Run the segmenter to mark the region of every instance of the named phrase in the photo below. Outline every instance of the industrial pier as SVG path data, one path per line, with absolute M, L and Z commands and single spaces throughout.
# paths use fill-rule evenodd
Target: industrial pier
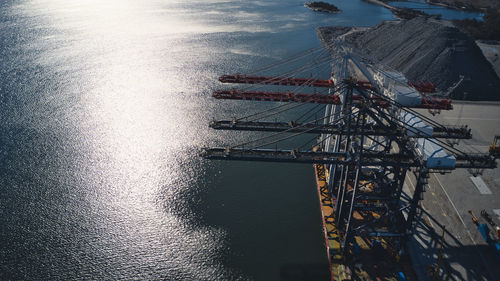
M 408 245 L 412 235 L 420 222 L 422 211 L 421 202 L 429 186 L 429 179 L 434 173 L 447 174 L 457 169 L 465 169 L 474 176 L 481 174 L 483 170 L 497 168 L 498 145 L 494 144 L 486 151 L 479 153 L 466 153 L 457 145 L 459 141 L 472 138 L 471 128 L 465 125 L 455 126 L 444 125 L 429 117 L 453 108 L 450 99 L 436 94 L 432 83 L 410 82 L 402 74 L 379 63 L 356 50 L 347 47 L 339 40 L 325 47 L 332 56 L 319 61 L 332 69 L 329 79 L 293 77 L 298 71 L 276 76 L 259 76 L 246 74 L 224 75 L 219 78 L 219 82 L 249 85 L 267 85 L 295 87 L 292 91 L 263 91 L 259 89 L 232 89 L 215 91 L 213 97 L 219 99 L 270 101 L 284 103 L 274 108 L 261 113 L 261 118 L 242 118 L 230 120 L 215 120 L 209 124 L 212 129 L 271 132 L 271 135 L 239 145 L 203 149 L 201 155 L 207 159 L 304 163 L 313 165 L 323 221 L 325 240 L 332 280 L 417 280 L 417 273 L 408 251 Z M 309 102 L 325 106 L 323 116 L 310 121 L 299 122 L 295 121 L 284 122 L 261 120 L 271 115 L 275 115 Z M 276 144 L 306 134 L 316 135 L 315 142 L 308 147 L 291 149 L 278 148 Z M 443 274 L 441 268 L 442 253 L 427 274 L 434 279 Z M 307 87 L 327 89 L 320 93 L 305 93 L 297 92 Z M 421 109 L 429 110 L 429 114 L 422 114 Z M 414 187 L 408 191 L 408 182 Z

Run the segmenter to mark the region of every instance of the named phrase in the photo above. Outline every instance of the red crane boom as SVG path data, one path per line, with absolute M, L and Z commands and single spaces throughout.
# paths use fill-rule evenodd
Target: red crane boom
M 421 108 L 433 109 L 446 110 L 452 110 L 453 108 L 452 104 L 451 103 L 451 99 L 445 98 L 430 97 L 428 96 L 422 96 L 422 103 L 420 107 L 417 108 Z
M 304 86 L 323 87 L 333 87 L 334 85 L 333 81 L 329 79 L 329 80 L 320 79 L 312 78 L 302 78 L 280 77 L 252 76 L 251 76 L 237 74 L 233 75 L 224 75 L 219 77 L 219 81 L 223 83 L 232 83 L 255 84 L 280 85 L 291 86 L 299 86 L 306 85 Z
M 436 88 L 434 83 L 430 82 L 425 83 L 425 82 L 420 81 L 418 82 L 409 82 L 408 84 L 416 89 L 420 92 L 429 93 L 434 93 L 436 92 Z
M 336 95 L 310 94 L 306 94 L 287 92 L 270 92 L 248 91 L 242 91 L 233 89 L 231 90 L 221 90 L 214 92 L 213 97 L 217 99 L 228 99 L 245 100 L 268 101 L 295 102 L 329 104 L 341 104 L 340 98 Z
M 222 99 L 247 100 L 286 102 L 304 102 L 326 104 L 341 104 L 340 98 L 336 95 L 312 94 L 307 94 L 287 92 L 273 92 L 251 91 L 245 91 L 232 89 L 230 90 L 221 90 L 217 91 L 213 94 L 213 98 Z M 279 77 L 253 76 L 236 74 L 234 75 L 224 75 L 219 77 L 219 81 L 223 83 L 265 84 L 270 85 L 302 86 L 327 87 L 333 87 L 334 83 L 331 79 L 327 80 L 312 78 L 291 78 Z M 451 99 L 423 96 L 421 105 L 415 106 L 415 108 L 423 108 L 435 110 L 452 110 Z M 432 83 L 419 83 L 416 88 L 422 92 L 431 91 L 434 86 Z M 376 88 L 368 81 L 358 81 L 357 86 L 362 88 L 371 90 L 376 92 Z M 384 107 L 389 106 L 389 103 L 385 101 L 380 97 L 371 97 L 377 106 Z M 361 101 L 363 97 L 355 94 L 352 98 L 356 101 Z
M 313 94 L 309 94 L 286 92 L 273 92 L 251 91 L 244 91 L 233 89 L 229 90 L 219 90 L 214 92 L 213 97 L 217 99 L 249 100 L 260 101 L 289 102 L 315 103 L 324 104 L 334 104 L 338 105 L 342 103 L 340 99 L 337 95 Z M 422 97 L 422 104 L 414 107 L 417 108 L 435 109 L 444 110 L 452 110 L 451 100 L 449 99 L 430 97 Z M 372 97 L 376 106 L 385 107 L 389 106 L 388 102 L 379 97 Z M 357 102 L 364 99 L 361 95 L 353 95 L 353 100 Z

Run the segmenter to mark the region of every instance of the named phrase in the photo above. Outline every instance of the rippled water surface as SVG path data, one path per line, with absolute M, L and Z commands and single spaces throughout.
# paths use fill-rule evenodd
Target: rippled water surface
M 82 279 L 248 280 L 278 280 L 290 265 L 309 266 L 326 264 L 319 216 L 311 166 L 270 164 L 209 162 L 198 158 L 199 147 L 247 140 L 252 134 L 229 134 L 209 130 L 207 124 L 213 118 L 243 115 L 259 109 L 263 104 L 212 100 L 211 91 L 218 86 L 217 77 L 223 73 L 242 72 L 282 59 L 298 51 L 320 45 L 313 28 L 325 25 L 373 25 L 392 16 L 387 10 L 359 1 L 332 1 L 345 11 L 338 15 L 316 14 L 303 7 L 303 1 L 240 1 L 96 0 L 64 1 L 60 0 L 0 1 L 0 264 L 0 279 L 57 280 Z

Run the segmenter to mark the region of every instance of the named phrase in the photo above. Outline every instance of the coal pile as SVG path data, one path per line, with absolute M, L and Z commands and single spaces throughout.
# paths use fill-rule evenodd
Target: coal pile
M 500 100 L 500 80 L 472 38 L 461 31 L 448 22 L 425 17 L 418 17 L 413 19 L 399 22 L 385 22 L 365 31 L 352 33 L 346 36 L 346 42 L 361 51 L 375 58 L 379 61 L 403 73 L 411 81 L 433 82 L 439 90 L 445 92 L 460 79 L 460 75 L 466 77 L 461 85 L 451 92 L 450 97 L 457 99 L 462 99 L 465 92 L 467 100 Z M 336 27 L 318 28 L 319 38 L 325 43 L 339 35 L 344 30 Z

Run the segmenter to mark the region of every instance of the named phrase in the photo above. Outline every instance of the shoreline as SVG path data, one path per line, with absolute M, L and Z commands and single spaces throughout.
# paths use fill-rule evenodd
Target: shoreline
M 410 10 L 416 13 L 422 13 L 429 16 L 434 16 L 421 11 L 421 10 L 414 8 L 403 8 L 391 5 L 386 2 L 408 2 L 404 0 L 383 1 L 385 0 L 363 0 L 363 1 L 389 9 L 393 14 L 396 18 L 400 19 L 402 18 L 395 13 L 403 13 L 406 9 L 406 11 Z M 463 8 L 451 5 L 441 2 L 432 2 L 429 0 L 424 0 L 425 3 L 432 6 L 442 7 L 448 9 L 456 11 L 481 13 L 484 18 L 485 10 L 488 8 L 483 8 L 463 7 Z
M 429 0 L 425 0 L 425 4 L 426 3 L 430 5 L 443 7 L 454 10 L 458 11 L 471 12 L 479 12 L 483 13 L 485 8 L 470 8 L 466 7 L 462 8 L 450 5 L 446 3 L 438 2 L 432 2 Z
M 392 12 L 393 10 L 397 10 L 399 9 L 395 7 L 382 1 L 378 0 L 363 0 L 363 1 L 377 5 L 384 7 L 391 10 Z
M 419 16 L 436 17 L 433 15 L 426 14 L 426 13 L 416 9 L 399 7 L 393 6 L 383 1 L 379 0 L 362 0 L 365 2 L 380 6 L 385 8 L 391 11 L 394 17 L 398 20 L 406 20 L 411 19 L 415 17 Z M 399 1 L 402 2 L 404 1 Z
M 470 12 L 479 12 L 484 13 L 485 8 L 463 7 L 454 6 L 444 2 L 434 2 L 430 0 L 424 0 L 425 3 L 429 5 L 442 7 L 453 10 L 457 11 Z M 377 2 L 381 2 L 389 6 L 394 7 L 387 3 L 388 2 L 410 2 L 407 0 L 390 0 L 386 2 L 387 1 L 381 0 L 366 0 L 364 1 L 375 3 L 373 4 L 381 5 Z M 435 0 L 438 1 L 440 0 Z
M 429 0 L 425 0 L 425 4 L 426 3 L 430 5 L 438 6 L 443 7 L 454 10 L 460 11 L 464 11 L 477 12 L 473 10 L 461 9 L 452 6 L 444 3 L 434 2 L 430 2 Z

